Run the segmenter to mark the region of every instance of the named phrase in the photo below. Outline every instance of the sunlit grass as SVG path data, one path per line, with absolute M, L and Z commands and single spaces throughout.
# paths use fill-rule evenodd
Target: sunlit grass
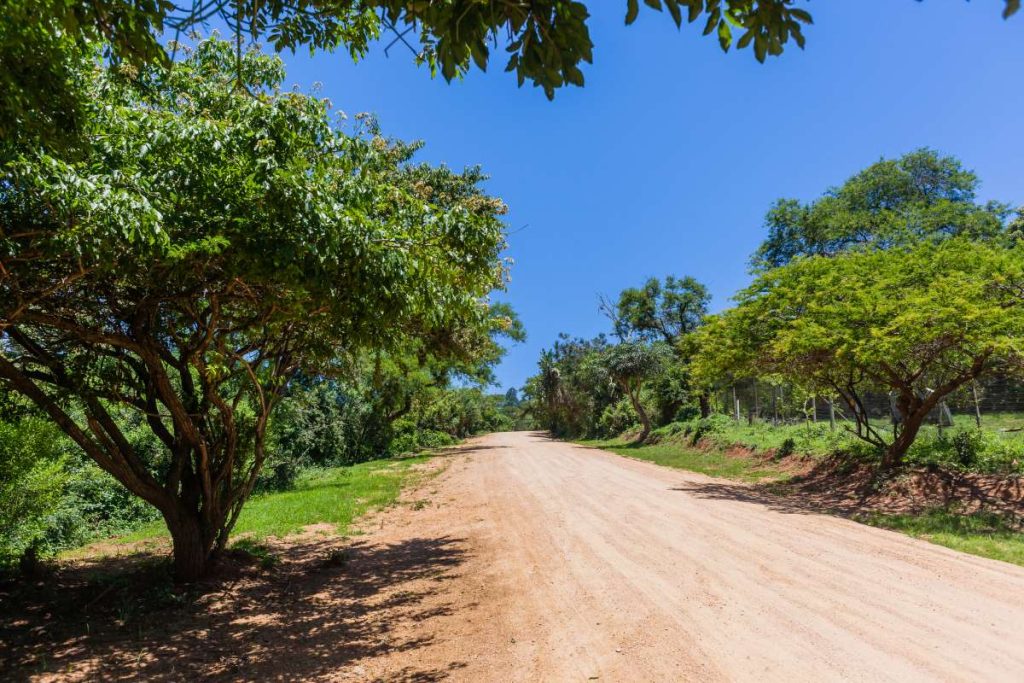
M 349 533 L 352 522 L 369 511 L 387 506 L 397 499 L 401 491 L 417 474 L 416 465 L 426 462 L 430 456 L 422 455 L 407 458 L 372 461 L 351 466 L 308 470 L 300 473 L 294 489 L 256 496 L 247 503 L 232 533 L 233 538 L 242 536 L 256 540 L 272 536 L 281 537 L 297 532 L 312 524 L 332 524 L 339 534 Z M 161 520 L 143 526 L 129 534 L 105 541 L 105 545 L 126 545 L 169 538 L 169 533 Z M 82 555 L 82 549 L 63 554 L 69 557 Z
M 992 513 L 960 514 L 940 508 L 915 515 L 889 515 L 874 513 L 861 516 L 858 520 L 870 525 L 897 531 L 962 552 L 1024 566 L 1024 534 L 1014 527 L 1012 521 L 1002 516 Z
M 701 450 L 676 442 L 669 442 L 639 446 L 622 439 L 580 441 L 581 445 L 607 450 L 618 454 L 643 460 L 670 467 L 692 471 L 712 476 L 751 482 L 772 478 L 777 479 L 783 475 L 779 470 L 751 458 L 730 456 L 719 452 Z

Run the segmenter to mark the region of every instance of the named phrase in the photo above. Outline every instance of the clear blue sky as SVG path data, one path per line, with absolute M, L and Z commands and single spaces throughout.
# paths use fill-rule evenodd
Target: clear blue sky
M 516 88 L 514 77 L 497 68 L 448 84 L 414 65 L 408 51 L 397 45 L 386 59 L 378 46 L 371 57 L 355 66 L 344 55 L 286 56 L 291 81 L 305 88 L 318 81 L 339 110 L 376 113 L 386 134 L 428 143 L 420 158 L 457 167 L 479 164 L 492 176 L 486 189 L 508 203 L 509 255 L 516 260 L 508 290 L 499 296 L 516 307 L 527 329 L 529 341 L 511 348 L 497 375 L 504 387 L 518 386 L 536 370 L 537 356 L 562 331 L 589 337 L 608 328 L 596 309 L 598 292 L 612 295 L 653 275 L 693 275 L 710 286 L 715 310 L 728 306 L 731 295 L 749 281 L 745 262 L 763 236 L 762 216 L 772 200 L 782 196 L 810 199 L 877 159 L 928 146 L 958 156 L 982 179 L 981 196 L 1024 204 L 1024 15 L 1003 22 L 1001 0 L 866 0 L 807 3 L 817 23 L 807 30 L 807 45 L 760 66 L 749 51 L 723 55 L 712 38 L 701 38 L 695 25 L 676 30 L 667 16 L 644 10 L 633 27 L 622 26 L 626 0 L 591 0 L 594 64 L 585 69 L 586 88 L 565 88 L 551 103 L 534 87 Z

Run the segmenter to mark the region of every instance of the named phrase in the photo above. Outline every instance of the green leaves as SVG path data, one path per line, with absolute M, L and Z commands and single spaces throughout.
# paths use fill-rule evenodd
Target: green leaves
M 1024 255 L 1019 250 L 957 238 L 939 244 L 923 243 L 907 248 L 803 258 L 766 272 L 738 297 L 738 306 L 714 319 L 701 333 L 703 345 L 700 355 L 705 377 L 726 376 L 734 371 L 753 375 L 776 374 L 811 389 L 832 390 L 855 377 L 863 390 L 916 392 L 922 395 L 961 379 L 998 362 L 1019 362 L 1022 350 L 1017 341 L 1024 332 L 1024 317 L 1008 283 L 1024 281 Z
M 941 155 L 930 149 L 920 149 L 897 159 L 881 160 L 853 176 L 840 186 L 829 190 L 819 199 L 807 204 L 780 198 L 764 218 L 769 234 L 750 261 L 755 270 L 783 265 L 799 255 L 834 255 L 853 248 L 887 248 L 909 244 L 922 240 L 939 240 L 958 235 L 979 239 L 992 239 L 1001 236 L 1009 208 L 998 203 L 978 204 L 975 198 L 978 179 L 955 158 Z

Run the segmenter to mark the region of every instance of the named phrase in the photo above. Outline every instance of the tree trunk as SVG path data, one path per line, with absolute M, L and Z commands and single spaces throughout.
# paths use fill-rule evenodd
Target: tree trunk
M 639 391 L 633 392 L 633 391 L 628 392 L 632 405 L 637 413 L 642 425 L 642 430 L 637 439 L 637 443 L 643 443 L 650 434 L 652 427 L 650 419 L 640 400 Z
M 698 397 L 700 414 L 700 418 L 708 418 L 711 413 L 710 397 L 706 392 L 702 392 Z
M 884 452 L 881 465 L 882 471 L 891 471 L 899 468 L 907 451 L 914 441 L 921 427 L 928 415 L 928 411 L 919 411 L 903 416 L 902 429 L 897 437 Z
M 199 520 L 192 515 L 184 514 L 173 518 L 166 518 L 166 522 L 172 537 L 174 574 L 177 581 L 184 583 L 193 582 L 203 577 L 210 569 L 214 538 L 212 534 L 204 534 Z

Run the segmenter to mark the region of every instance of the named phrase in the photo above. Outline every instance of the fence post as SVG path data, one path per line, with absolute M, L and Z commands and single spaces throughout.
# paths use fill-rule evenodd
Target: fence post
M 740 403 L 736 393 L 735 383 L 732 387 L 732 394 L 734 409 L 735 421 L 739 422 L 741 418 L 740 415 Z
M 833 431 L 835 430 L 835 412 L 834 403 L 832 399 L 828 399 L 829 409 L 829 414 L 830 430 Z
M 980 402 L 978 393 L 976 380 L 972 380 L 972 390 L 975 409 L 976 423 L 978 429 L 981 429 L 981 417 Z

